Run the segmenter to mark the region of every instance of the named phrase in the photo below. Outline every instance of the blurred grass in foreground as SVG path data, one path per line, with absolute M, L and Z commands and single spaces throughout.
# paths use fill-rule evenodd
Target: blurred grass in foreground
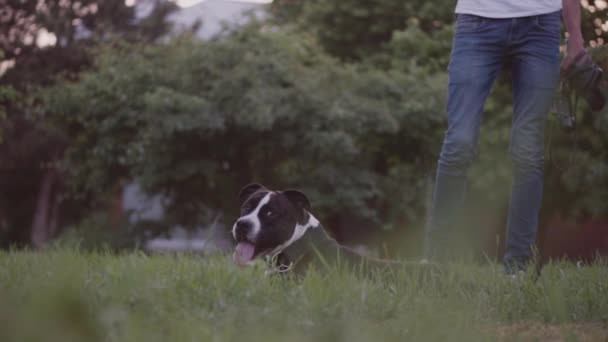
M 594 341 L 608 339 L 608 267 L 601 263 L 581 268 L 565 263 L 547 265 L 540 279 L 534 283 L 531 275 L 515 280 L 505 277 L 498 265 L 452 264 L 442 272 L 409 268 L 394 272 L 378 272 L 370 275 L 344 269 L 309 271 L 301 280 L 265 276 L 263 264 L 238 270 L 225 255 L 202 259 L 192 255 L 150 256 L 135 253 L 118 255 L 103 252 L 87 253 L 67 248 L 57 248 L 42 252 L 13 251 L 0 253 L 0 341 L 317 341 L 405 341 L 583 340 Z

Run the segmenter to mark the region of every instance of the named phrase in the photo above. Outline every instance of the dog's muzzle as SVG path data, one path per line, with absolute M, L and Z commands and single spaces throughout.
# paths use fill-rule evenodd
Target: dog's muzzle
M 239 242 L 248 240 L 250 233 L 252 229 L 252 223 L 247 220 L 238 220 L 235 224 L 234 228 L 233 229 L 233 233 L 235 241 Z
M 232 257 L 235 264 L 243 266 L 248 264 L 254 259 L 255 255 L 255 246 L 250 239 L 250 235 L 253 228 L 253 224 L 248 220 L 237 220 L 233 228 L 233 234 L 237 245 L 233 254 Z

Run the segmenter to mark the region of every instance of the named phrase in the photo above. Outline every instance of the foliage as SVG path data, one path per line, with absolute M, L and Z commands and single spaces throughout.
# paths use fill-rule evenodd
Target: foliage
M 261 32 L 255 24 L 248 29 L 235 32 L 225 39 L 200 43 L 185 35 L 162 46 L 115 45 L 100 51 L 94 71 L 83 73 L 78 83 L 65 83 L 46 92 L 46 104 L 76 143 L 69 148 L 65 167 L 78 191 L 101 193 L 120 178 L 136 178 L 147 190 L 166 194 L 171 200 L 171 211 L 180 223 L 191 225 L 200 221 L 206 207 L 233 213 L 236 208 L 235 197 L 240 187 L 251 181 L 258 181 L 273 187 L 301 187 L 310 195 L 316 208 L 329 215 L 347 211 L 378 220 L 391 201 L 398 202 L 400 207 L 417 207 L 424 190 L 413 182 L 404 183 L 397 180 L 416 180 L 427 171 L 430 161 L 426 158 L 436 146 L 438 138 L 429 134 L 438 123 L 441 104 L 436 95 L 444 86 L 444 77 L 415 78 L 399 72 L 390 73 L 353 65 L 345 65 L 326 55 L 311 42 L 282 32 Z M 410 174 L 401 174 L 393 169 L 409 170 Z M 389 192 L 401 198 L 386 197 Z
M 0 107 L 0 126 L 1 128 L 7 116 L 6 104 L 9 102 L 17 101 L 18 94 L 12 87 L 8 86 L 0 86 L 0 103 L 2 104 Z M 0 144 L 3 140 L 3 131 L 0 127 Z
M 56 248 L 77 249 L 81 251 L 106 251 L 121 252 L 127 250 L 132 251 L 139 250 L 144 239 L 144 230 L 141 226 L 129 224 L 126 219 L 115 223 L 106 213 L 97 213 L 88 216 L 75 225 L 67 227 L 63 233 L 57 238 L 53 240 L 52 245 Z M 159 234 L 153 230 L 156 222 L 142 222 L 145 226 L 146 238 L 152 238 Z
M 40 50 L 40 39 L 47 35 L 53 35 L 57 47 L 68 47 L 88 36 L 106 37 L 110 35 L 117 35 L 133 39 L 140 38 L 155 39 L 166 32 L 167 26 L 162 19 L 176 7 L 174 3 L 151 0 L 143 0 L 150 3 L 152 10 L 147 17 L 134 20 L 136 14 L 134 6 L 128 6 L 126 2 L 121 0 L 106 0 L 102 1 L 94 0 L 52 0 L 30 1 L 8 0 L 3 2 L 3 19 L 0 23 L 0 47 L 5 54 L 2 59 L 22 58 Z
M 333 55 L 346 60 L 361 60 L 377 53 L 382 50 L 391 39 L 395 31 L 403 30 L 414 23 L 426 33 L 432 35 L 434 31 L 442 29 L 445 24 L 449 24 L 453 19 L 452 1 L 432 2 L 423 1 L 365 0 L 351 0 L 333 1 L 313 0 L 307 1 L 279 0 L 273 2 L 273 12 L 279 23 L 292 23 L 301 31 L 312 33 L 317 39 L 326 51 Z
M 600 4 L 601 1 L 589 0 L 585 0 L 580 2 L 584 8 L 581 12 L 582 18 L 581 26 L 585 42 L 593 47 L 600 46 L 608 42 L 608 27 L 606 24 L 606 20 L 608 8 L 604 4 Z
M 184 341 L 194 340 L 252 341 L 435 341 L 558 340 L 573 339 L 600 340 L 605 337 L 608 302 L 606 291 L 607 267 L 601 263 L 580 268 L 562 263 L 548 265 L 536 283 L 529 274 L 517 279 L 506 278 L 498 265 L 449 264 L 441 271 L 412 267 L 392 272 L 378 272 L 368 275 L 360 271 L 341 268 L 311 270 L 299 279 L 264 276 L 263 265 L 237 269 L 224 255 L 203 259 L 189 255 L 151 256 L 136 253 L 117 255 L 102 252 L 84 253 L 68 249 L 53 249 L 45 253 L 17 252 L 0 252 L 0 281 L 3 285 L 0 291 L 0 339 L 7 341 L 45 340 L 50 341 Z
M 387 44 L 387 52 L 385 57 L 375 56 L 370 60 L 385 63 L 391 68 L 418 74 L 422 76 L 430 74 L 443 74 L 446 72 L 450 54 L 451 46 L 451 40 L 453 33 L 453 24 L 444 24 L 429 32 L 424 30 L 419 19 L 409 19 L 407 28 L 400 30 L 395 30 L 390 41 Z
M 3 190 L 0 196 L 0 224 L 9 236 L 0 245 L 13 244 L 25 244 L 29 243 L 33 218 L 41 202 L 39 196 L 43 177 L 53 171 L 66 145 L 71 143 L 63 133 L 49 126 L 45 110 L 40 104 L 40 88 L 48 87 L 59 79 L 76 80 L 80 72 L 90 67 L 93 57 L 89 50 L 98 43 L 116 39 L 151 42 L 163 35 L 168 28 L 165 18 L 175 7 L 173 3 L 151 1 L 152 10 L 148 16 L 135 19 L 134 8 L 126 5 L 124 0 L 94 1 L 49 0 L 45 1 L 9 1 L 3 3 L 0 25 L 1 61 L 13 60 L 14 66 L 8 69 L 0 78 L 0 186 Z M 82 206 L 75 201 L 54 196 L 54 200 L 61 201 L 62 224 L 81 215 Z M 53 186 L 53 192 L 60 192 L 63 185 L 63 179 L 59 173 Z M 56 42 L 48 41 L 46 46 L 37 40 L 46 34 L 47 38 L 54 37 Z
M 453 3 L 408 2 L 389 0 L 359 1 L 306 1 L 281 0 L 273 2 L 273 11 L 278 23 L 313 36 L 327 52 L 345 60 L 355 60 L 372 68 L 402 72 L 424 78 L 445 75 L 449 58 L 453 28 Z M 546 202 L 544 207 L 547 217 L 556 212 L 566 213 L 573 217 L 607 216 L 608 208 L 602 191 L 592 190 L 602 188 L 606 184 L 605 129 L 601 119 L 604 114 L 598 114 L 580 128 L 576 139 L 562 132 L 551 117 L 548 121 Z M 497 83 L 486 104 L 482 129 L 479 160 L 474 164 L 470 173 L 472 195 L 475 205 L 490 206 L 492 214 L 500 217 L 507 206 L 511 171 L 509 157 L 507 153 L 510 135 L 511 113 L 510 79 L 507 70 Z M 594 44 L 602 44 L 607 34 L 603 31 L 606 10 L 590 1 L 583 11 L 582 25 L 585 41 Z M 438 151 L 431 151 L 436 156 Z
M 88 204 L 79 208 L 80 214 L 102 201 L 121 181 L 137 179 L 149 192 L 160 192 L 170 198 L 168 221 L 192 226 L 208 220 L 210 212 L 220 210 L 228 219 L 236 210 L 235 196 L 241 186 L 255 180 L 277 188 L 300 187 L 311 196 L 314 208 L 328 224 L 363 225 L 408 228 L 421 221 L 445 123 L 443 115 L 447 77 L 446 72 L 453 31 L 453 1 L 349 0 L 274 0 L 271 22 L 255 23 L 204 43 L 186 35 L 158 41 L 168 27 L 164 19 L 171 7 L 162 7 L 134 26 L 132 9 L 119 0 L 100 3 L 95 17 L 68 5 L 56 18 L 38 11 L 27 2 L 9 2 L 27 14 L 27 20 L 38 20 L 33 29 L 57 27 L 58 40 L 72 43 L 42 50 L 23 43 L 28 31 L 13 21 L 1 24 L 17 28 L 19 38 L 6 51 L 22 50 L 16 66 L 0 79 L 0 116 L 5 115 L 0 134 L 6 143 L 0 145 L 2 165 L 19 165 L 3 175 L 3 188 L 14 190 L 0 199 L 0 226 L 28 227 L 41 171 L 36 164 L 53 165 L 59 160 L 70 194 L 63 200 Z M 602 190 L 608 185 L 605 114 L 593 116 L 579 113 L 586 123 L 578 131 L 576 139 L 564 132 L 549 128 L 545 195 L 547 216 L 560 211 L 574 217 L 607 216 L 608 203 Z M 511 100 L 508 75 L 498 82 L 486 104 L 480 143 L 480 156 L 471 171 L 473 199 L 483 207 L 475 213 L 501 217 L 507 205 L 510 175 L 508 148 L 511 118 Z M 605 10 L 584 11 L 584 39 L 601 42 Z M 87 40 L 73 40 L 74 29 L 65 23 L 77 19 L 94 34 Z M 596 49 L 597 59 L 607 66 L 604 47 Z M 72 1 L 45 1 L 51 9 Z M 95 3 L 85 0 L 80 9 Z
M 553 170 L 549 179 L 552 188 L 551 191 L 556 195 L 548 199 L 548 205 L 561 209 L 562 213 L 574 217 L 584 217 L 605 218 L 608 212 L 607 192 L 603 189 L 608 189 L 608 137 L 606 133 L 608 129 L 608 105 L 601 112 L 593 113 L 587 108 L 583 100 L 579 100 L 577 110 L 578 127 L 575 131 L 570 133 L 559 130 L 559 125 L 555 122 L 550 123 L 549 128 L 548 158 L 550 166 Z M 608 70 L 608 49 L 602 47 L 591 50 L 593 57 L 604 70 Z

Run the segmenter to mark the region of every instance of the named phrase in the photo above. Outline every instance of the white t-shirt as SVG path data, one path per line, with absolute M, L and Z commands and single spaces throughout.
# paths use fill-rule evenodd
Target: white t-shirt
M 458 0 L 455 12 L 461 14 L 471 14 L 491 18 L 512 18 L 530 16 L 550 13 L 558 11 L 562 8 L 562 0 Z

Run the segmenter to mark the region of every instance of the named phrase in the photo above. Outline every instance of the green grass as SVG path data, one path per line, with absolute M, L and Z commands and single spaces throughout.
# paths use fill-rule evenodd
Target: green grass
M 239 269 L 232 265 L 228 256 L 217 256 L 203 259 L 192 255 L 150 256 L 139 254 L 86 253 L 70 249 L 53 249 L 43 252 L 12 251 L 0 253 L 0 341 L 334 341 L 494 341 L 499 337 L 504 340 L 605 340 L 608 336 L 608 266 L 601 264 L 579 268 L 571 264 L 553 264 L 546 267 L 536 283 L 530 275 L 514 281 L 504 276 L 498 265 L 450 264 L 442 271 L 407 268 L 393 272 L 379 272 L 370 275 L 356 270 L 311 270 L 299 279 L 265 276 L 263 265 Z

